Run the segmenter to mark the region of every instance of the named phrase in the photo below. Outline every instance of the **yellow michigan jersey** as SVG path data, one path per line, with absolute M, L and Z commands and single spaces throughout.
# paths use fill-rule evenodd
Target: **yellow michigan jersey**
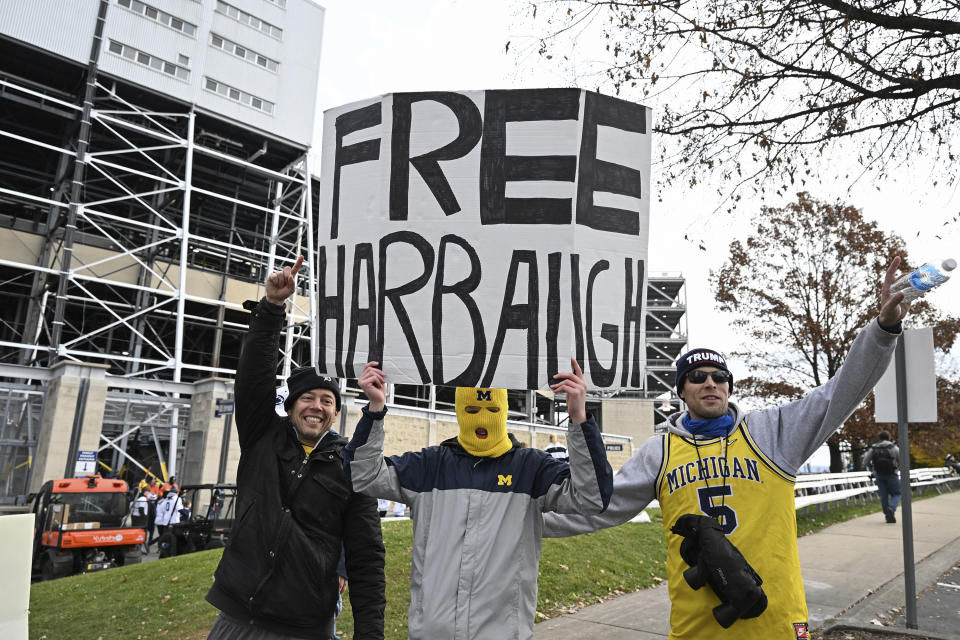
M 761 452 L 750 437 L 746 423 L 742 423 L 725 438 L 696 440 L 671 433 L 664 436 L 664 457 L 657 479 L 657 497 L 660 504 L 668 547 L 667 572 L 671 603 L 670 638 L 688 640 L 727 638 L 742 640 L 795 640 L 807 638 L 807 610 L 798 553 L 794 493 L 795 477 L 779 468 Z M 679 517 L 687 513 L 718 516 L 729 539 L 740 551 L 762 579 L 769 606 L 756 618 L 738 620 L 729 629 L 723 629 L 713 617 L 711 610 L 721 602 L 708 585 L 695 591 L 684 581 L 682 573 L 688 567 L 679 554 L 682 537 L 669 531 Z

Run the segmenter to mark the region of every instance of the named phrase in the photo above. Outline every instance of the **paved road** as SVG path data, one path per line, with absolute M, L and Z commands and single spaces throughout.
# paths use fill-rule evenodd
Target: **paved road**
M 902 526 L 884 523 L 883 514 L 877 513 L 832 526 L 799 539 L 800 556 L 812 629 L 823 628 L 835 623 L 870 626 L 875 621 L 886 621 L 903 626 L 902 618 L 896 618 L 896 610 L 904 607 Z M 949 573 L 960 561 L 960 490 L 930 499 L 913 502 L 915 563 L 917 589 L 921 594 L 918 617 L 920 630 L 935 632 L 946 638 L 960 638 L 960 590 L 947 587 L 925 591 L 927 587 L 939 583 L 960 582 L 959 572 Z M 535 640 L 567 640 L 571 638 L 589 638 L 593 640 L 662 640 L 668 636 L 669 600 L 665 583 L 657 587 L 630 594 L 537 624 L 535 628 Z M 952 606 L 943 596 L 957 594 L 952 615 L 945 616 L 944 607 Z M 935 608 L 937 597 L 946 604 Z

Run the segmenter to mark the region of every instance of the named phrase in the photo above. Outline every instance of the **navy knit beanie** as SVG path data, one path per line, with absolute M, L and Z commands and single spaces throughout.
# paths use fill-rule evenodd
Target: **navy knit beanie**
M 710 349 L 702 348 L 698 348 L 690 351 L 680 356 L 676 362 L 676 388 L 678 393 L 682 390 L 686 377 L 691 370 L 701 367 L 711 366 L 729 372 L 726 362 L 725 357 L 719 353 Z M 733 378 L 732 376 L 728 387 L 731 394 L 733 391 Z

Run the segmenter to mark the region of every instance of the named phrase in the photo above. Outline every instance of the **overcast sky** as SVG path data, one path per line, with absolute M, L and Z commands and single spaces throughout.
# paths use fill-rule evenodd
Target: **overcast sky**
M 515 17 L 520 3 L 507 0 L 415 0 L 401 3 L 394 0 L 318 0 L 326 9 L 318 105 L 320 111 L 358 100 L 396 91 L 445 90 L 570 86 L 571 79 L 543 66 L 537 55 L 521 55 L 532 31 Z M 686 278 L 690 345 L 729 351 L 738 347 L 737 338 L 718 318 L 706 278 L 710 269 L 720 268 L 731 239 L 746 237 L 750 230 L 745 221 L 762 205 L 759 200 L 741 203 L 738 218 L 711 213 L 716 205 L 715 194 L 705 190 L 695 193 L 680 186 L 670 191 L 663 202 L 650 202 L 650 272 L 682 272 Z M 960 258 L 960 225 L 942 226 L 943 221 L 960 210 L 958 187 L 933 186 L 929 168 L 919 159 L 911 170 L 904 170 L 899 179 L 877 184 L 864 180 L 847 193 L 845 182 L 808 189 L 821 200 L 843 199 L 862 208 L 867 218 L 877 220 L 884 231 L 900 233 L 915 259 Z M 935 294 L 935 303 L 955 314 L 960 314 L 960 275 Z M 685 235 L 709 239 L 706 252 L 684 239 Z M 788 201 L 768 197 L 764 203 L 775 207 Z M 320 149 L 320 121 L 318 117 L 315 148 Z M 506 42 L 511 41 L 511 53 L 504 52 Z M 656 104 L 646 103 L 653 108 L 656 121 Z

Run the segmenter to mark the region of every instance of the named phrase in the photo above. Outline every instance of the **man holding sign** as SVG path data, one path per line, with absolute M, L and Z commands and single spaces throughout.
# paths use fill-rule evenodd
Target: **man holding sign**
M 543 512 L 595 514 L 606 508 L 612 488 L 612 474 L 598 426 L 585 412 L 586 383 L 578 363 L 572 359 L 573 372 L 556 373 L 553 391 L 566 393 L 570 418 L 567 437 L 571 462 L 560 462 L 544 451 L 522 447 L 507 431 L 507 390 L 458 386 L 455 403 L 460 435 L 431 448 L 383 458 L 386 376 L 375 361 L 367 363 L 358 381 L 369 401 L 346 452 L 345 472 L 354 490 L 408 504 L 414 524 L 414 544 L 411 573 L 411 600 L 408 619 L 410 640 L 510 638 L 532 638 L 537 596 L 537 580 Z
M 586 533 L 628 522 L 656 498 L 660 503 L 668 546 L 667 571 L 671 604 L 670 639 L 733 638 L 740 640 L 797 640 L 808 637 L 807 610 L 798 554 L 794 492 L 795 474 L 808 457 L 849 417 L 884 373 L 892 356 L 909 305 L 903 303 L 903 293 L 890 294 L 900 259 L 893 259 L 881 288 L 879 315 L 856 337 L 841 368 L 832 379 L 794 402 L 747 413 L 728 400 L 735 382 L 723 356 L 709 349 L 696 349 L 678 358 L 676 386 L 688 409 L 671 415 L 667 434 L 652 436 L 616 474 L 614 494 L 608 509 L 602 515 L 582 516 L 546 515 L 543 533 L 552 538 Z M 767 606 L 742 611 L 739 621 L 717 614 L 721 600 L 711 587 L 695 587 L 686 580 L 691 547 L 673 526 L 686 514 L 708 517 L 761 577 Z

